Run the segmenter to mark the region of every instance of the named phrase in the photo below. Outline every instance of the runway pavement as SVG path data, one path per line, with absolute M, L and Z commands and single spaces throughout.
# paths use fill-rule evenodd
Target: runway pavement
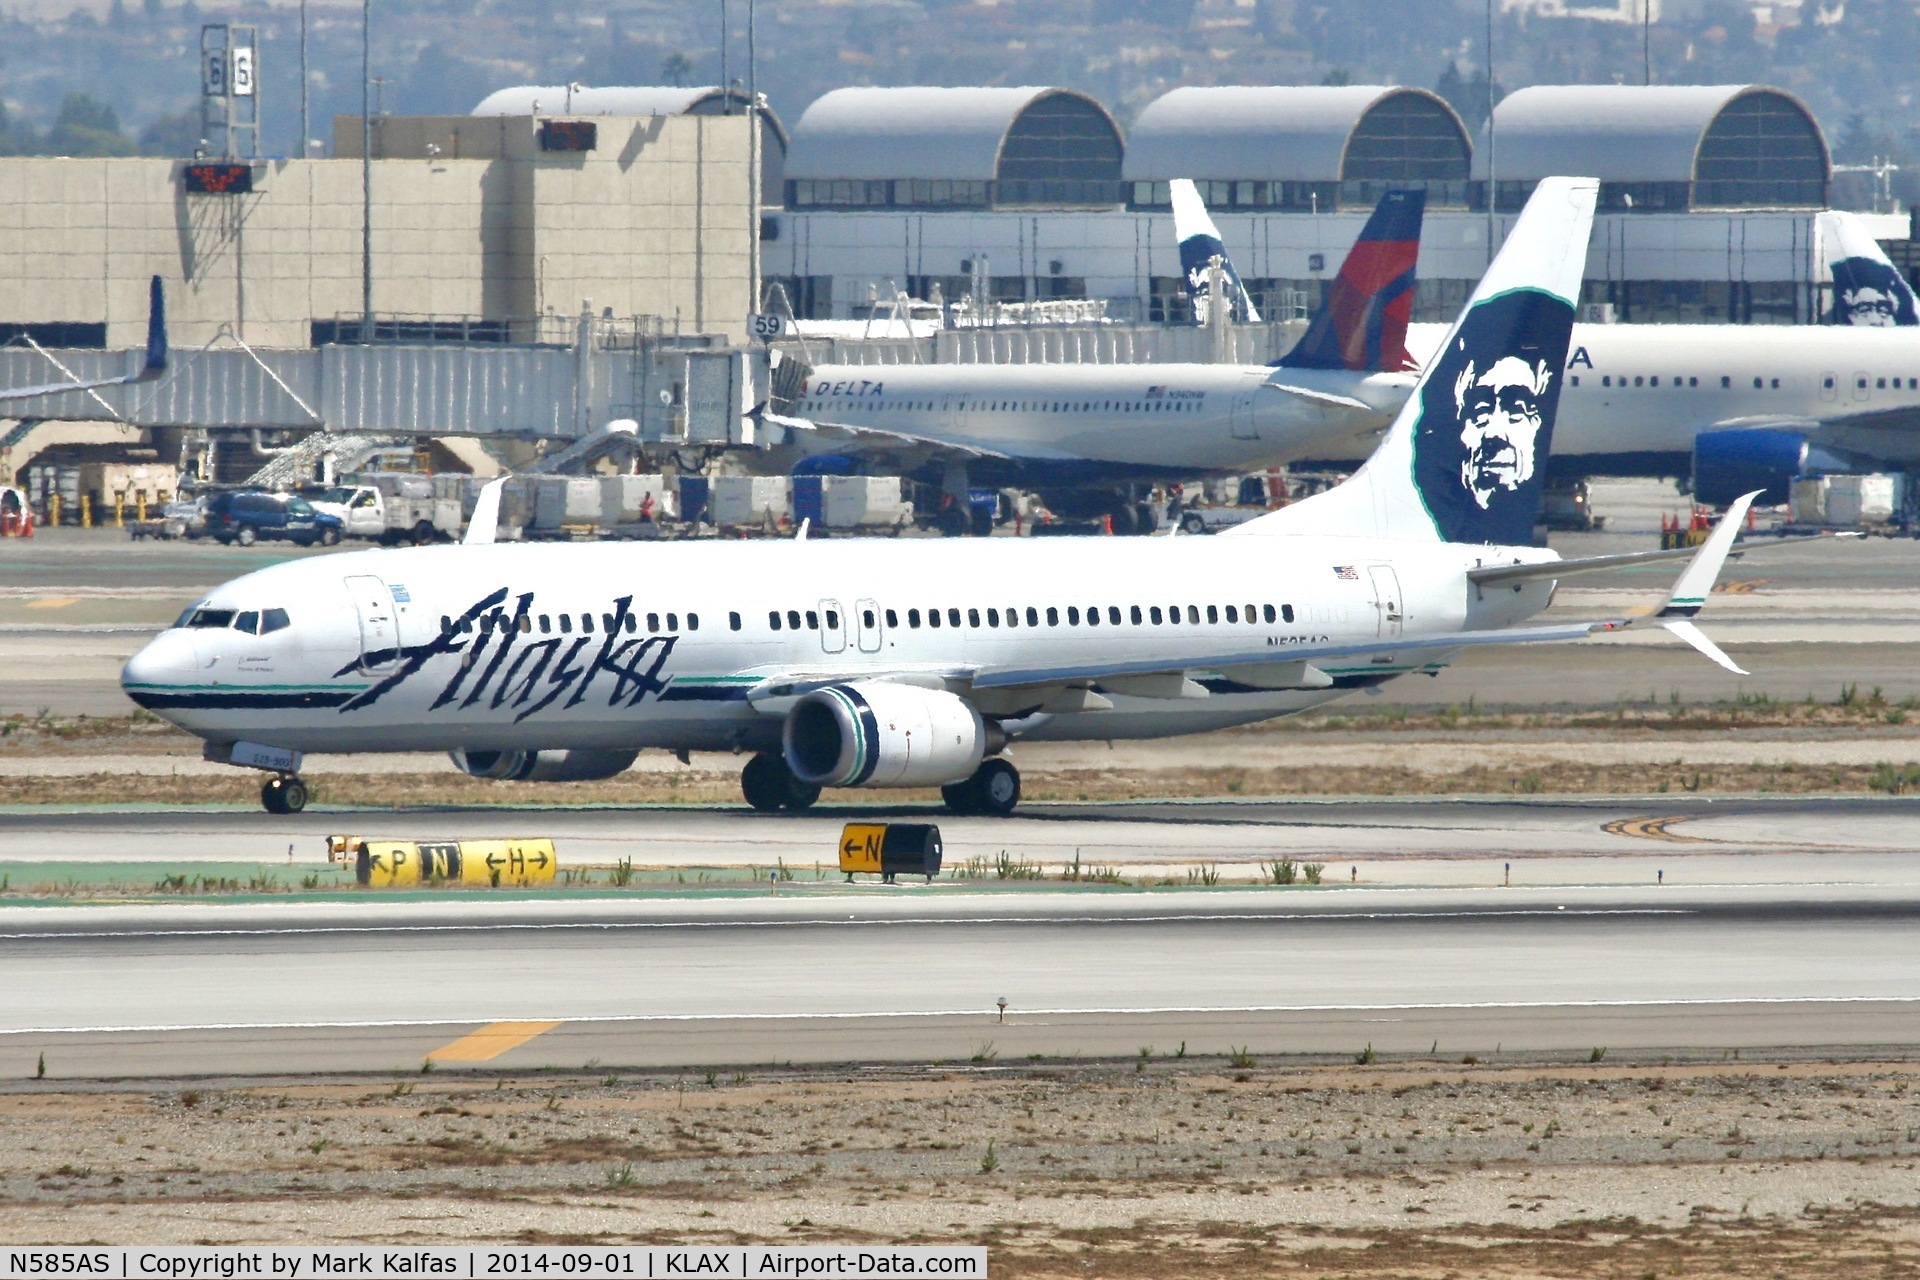
M 1004 847 L 1052 863 L 1084 840 L 1129 869 L 1165 860 L 1169 848 L 1217 858 L 1231 876 L 1277 848 L 1343 850 L 1362 881 L 1318 887 L 1155 890 L 992 880 L 854 887 L 803 877 L 779 893 L 370 897 L 142 906 L 16 906 L 0 909 L 0 1072 L 31 1073 L 43 1053 L 54 1077 L 416 1070 L 425 1059 L 499 1067 L 688 1066 L 865 1060 L 957 1062 L 970 1069 L 1025 1055 L 1134 1055 L 1143 1044 L 1202 1052 L 1413 1052 L 1437 1042 L 1456 1051 L 1912 1046 L 1920 1037 L 1920 880 L 1911 843 L 1916 805 L 1907 799 L 1762 798 L 1654 806 L 1642 802 L 1372 801 L 1048 807 L 1023 820 L 948 822 L 949 849 Z M 833 836 L 838 819 L 766 819 L 714 810 L 604 810 L 561 813 L 417 813 L 396 820 L 462 836 L 507 831 L 555 833 L 564 862 L 589 841 L 772 861 L 770 850 Z M 8 851 L 59 847 L 283 849 L 290 831 L 305 860 L 318 850 L 303 822 L 246 813 L 0 816 Z M 469 1034 L 503 1022 L 496 1031 L 476 1058 Z

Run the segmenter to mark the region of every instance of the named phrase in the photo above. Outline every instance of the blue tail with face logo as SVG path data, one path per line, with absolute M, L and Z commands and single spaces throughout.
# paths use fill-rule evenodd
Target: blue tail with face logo
M 1822 319 L 1823 323 L 1867 327 L 1903 327 L 1920 325 L 1920 312 L 1914 291 L 1907 279 L 1897 270 L 1858 216 L 1842 211 L 1826 211 L 1817 216 L 1818 233 L 1828 271 L 1832 279 L 1832 305 Z
M 1351 478 L 1336 488 L 1236 528 L 1235 534 L 1304 533 L 1511 546 L 1529 546 L 1537 516 L 1597 195 L 1597 181 L 1582 178 L 1551 178 L 1541 181 L 1508 238 L 1376 452 Z

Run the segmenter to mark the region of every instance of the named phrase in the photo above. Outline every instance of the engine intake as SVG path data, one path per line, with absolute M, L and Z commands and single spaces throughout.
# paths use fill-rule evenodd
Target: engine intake
M 1800 432 L 1782 428 L 1754 427 L 1701 432 L 1695 439 L 1693 462 L 1693 487 L 1695 500 L 1712 507 L 1725 507 L 1744 493 L 1762 489 L 1759 504 L 1776 505 L 1788 501 L 1793 480 L 1800 475 L 1872 469 L 1851 465 L 1851 460 L 1807 440 Z
M 551 782 L 598 780 L 614 776 L 630 767 L 638 753 L 637 749 L 577 749 L 573 750 L 532 752 L 516 751 L 463 750 L 450 753 L 455 766 L 471 776 L 500 780 Z
M 1005 745 L 1006 734 L 988 722 L 966 701 L 947 692 L 885 682 L 865 681 L 832 686 L 803 695 L 788 713 L 783 730 L 784 756 L 791 771 L 805 783 L 823 787 L 900 787 L 944 785 L 971 777 L 985 756 Z

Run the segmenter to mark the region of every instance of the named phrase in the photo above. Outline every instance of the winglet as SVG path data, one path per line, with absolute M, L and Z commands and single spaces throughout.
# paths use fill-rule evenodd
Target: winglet
M 166 371 L 168 360 L 168 343 L 165 318 L 163 281 L 159 275 L 153 275 L 150 284 L 150 310 L 146 350 L 143 366 L 134 381 L 145 382 L 160 377 Z
M 496 540 L 500 508 L 502 501 L 504 485 L 510 477 L 504 475 L 484 485 L 476 501 L 475 509 L 462 541 L 463 545 L 492 545 Z
M 1669 619 L 1690 619 L 1703 607 L 1737 537 L 1752 504 L 1762 491 L 1753 491 L 1736 499 L 1680 575 L 1662 607 L 1653 615 L 1653 619 L 1665 624 Z

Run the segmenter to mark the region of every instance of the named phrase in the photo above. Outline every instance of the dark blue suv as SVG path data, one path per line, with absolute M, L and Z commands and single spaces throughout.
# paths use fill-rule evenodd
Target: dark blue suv
M 220 492 L 206 501 L 205 532 L 224 544 L 250 546 L 261 538 L 290 540 L 301 546 L 338 544 L 345 526 L 337 517 L 318 511 L 302 497 L 252 490 Z

